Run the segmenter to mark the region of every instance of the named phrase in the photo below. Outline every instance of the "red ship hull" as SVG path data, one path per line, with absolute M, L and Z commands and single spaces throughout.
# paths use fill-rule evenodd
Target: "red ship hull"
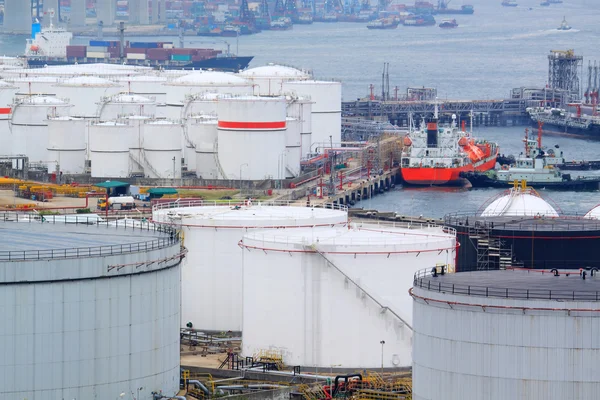
M 484 172 L 495 168 L 497 154 L 496 154 L 479 163 L 469 164 L 461 167 L 451 168 L 425 168 L 421 167 L 417 168 L 402 168 L 401 172 L 404 182 L 411 185 L 455 185 L 460 183 L 461 181 L 459 176 L 460 172 L 475 171 Z

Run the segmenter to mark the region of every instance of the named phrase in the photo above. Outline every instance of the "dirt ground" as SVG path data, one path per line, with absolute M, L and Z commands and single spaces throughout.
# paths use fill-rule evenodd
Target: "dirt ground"
M 197 355 L 194 355 L 194 352 L 187 351 L 187 346 L 184 346 L 186 351 L 182 352 L 180 357 L 182 366 L 197 367 L 218 368 L 221 364 L 227 357 L 227 353 L 212 354 L 208 354 L 205 356 L 200 355 L 200 351 L 198 347 Z
M 57 197 L 45 202 L 33 201 L 29 199 L 25 199 L 14 196 L 14 192 L 11 190 L 0 190 L 0 208 L 11 207 L 16 204 L 34 204 L 39 208 L 52 208 L 73 207 L 84 208 L 86 203 L 86 198 Z M 92 210 L 96 208 L 96 198 L 89 199 L 88 207 Z

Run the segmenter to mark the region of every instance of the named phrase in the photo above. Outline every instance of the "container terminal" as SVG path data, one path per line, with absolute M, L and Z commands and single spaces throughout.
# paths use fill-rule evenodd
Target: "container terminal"
M 467 214 L 447 215 L 443 220 L 351 208 L 360 200 L 384 193 L 401 182 L 402 161 L 408 148 L 407 130 L 389 121 L 342 120 L 341 82 L 318 80 L 310 72 L 275 64 L 229 73 L 214 71 L 158 71 L 138 66 L 76 65 L 3 70 L 0 94 L 12 106 L 0 118 L 0 123 L 18 139 L 0 137 L 10 154 L 1 157 L 0 226 L 6 238 L 0 257 L 6 272 L 0 285 L 9 306 L 0 311 L 7 320 L 15 320 L 0 331 L 14 356 L 2 358 L 0 366 L 11 371 L 33 360 L 35 373 L 0 384 L 0 397 L 8 392 L 29 398 L 85 398 L 96 392 L 107 398 L 153 399 L 261 398 L 448 399 L 428 382 L 444 378 L 432 372 L 429 328 L 442 336 L 444 320 L 477 302 L 479 317 L 491 320 L 492 327 L 514 317 L 515 326 L 506 328 L 526 338 L 522 317 L 546 324 L 545 313 L 559 313 L 564 324 L 593 323 L 596 299 L 580 298 L 582 284 L 593 288 L 599 266 L 593 257 L 600 215 L 597 207 L 585 215 L 565 215 L 523 182 Z M 419 131 L 425 141 L 439 140 L 439 131 L 465 132 L 473 117 L 447 116 L 433 97 L 433 120 Z M 501 381 L 514 388 L 506 369 L 500 368 L 480 377 L 486 385 Z M 597 381 L 592 377 L 560 381 L 584 394 Z M 477 164 L 477 147 L 496 149 L 492 144 L 465 140 L 460 147 L 470 149 Z M 468 366 L 444 363 L 444 374 L 469 374 Z M 22 297 L 32 304 L 27 319 L 16 321 Z M 452 398 L 464 398 L 462 386 L 448 385 Z M 62 360 L 62 374 L 43 373 L 58 360 Z M 519 358 L 518 349 L 535 343 L 513 342 L 512 354 Z M 538 385 L 553 378 L 544 372 L 534 378 Z M 559 387 L 544 399 L 565 395 Z M 471 342 L 459 331 L 452 340 Z M 499 347 L 508 345 L 502 335 L 496 337 Z M 595 352 L 584 362 L 597 363 Z M 473 364 L 484 362 L 473 352 Z M 565 353 L 579 344 L 564 345 Z

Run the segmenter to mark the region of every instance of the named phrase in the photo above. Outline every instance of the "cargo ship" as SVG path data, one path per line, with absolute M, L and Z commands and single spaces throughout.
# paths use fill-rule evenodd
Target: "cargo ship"
M 383 18 L 371 22 L 367 24 L 367 28 L 373 30 L 395 29 L 398 27 L 399 23 L 398 19 L 392 18 Z
M 531 119 L 532 126 L 537 127 L 539 123 L 543 123 L 543 129 L 544 133 L 566 136 L 600 139 L 600 116 L 594 115 L 593 108 L 587 107 L 590 115 L 586 115 L 584 111 L 586 105 L 576 104 L 572 104 L 568 106 L 575 109 L 575 112 L 569 109 L 547 108 L 541 107 L 532 107 L 525 109 Z
M 419 130 L 412 130 L 404 139 L 404 145 L 406 149 L 403 153 L 401 159 L 401 172 L 404 183 L 411 185 L 459 185 L 463 182 L 460 173 L 471 171 L 488 171 L 495 167 L 498 150 L 497 144 L 472 138 L 470 134 L 464 131 L 464 127 L 460 130 L 456 124 L 456 116 L 453 115 L 452 123 L 448 126 L 442 126 L 437 124 L 437 107 L 433 121 L 428 123 L 423 122 Z
M 504 0 L 501 4 L 502 6 L 507 7 L 517 7 L 518 5 L 518 3 L 514 0 Z
M 154 67 L 158 69 L 178 69 L 185 70 L 210 69 L 224 71 L 238 71 L 247 68 L 254 56 L 237 56 L 230 53 L 208 48 L 183 48 L 183 37 L 180 37 L 180 45 L 177 49 L 172 42 L 133 42 L 125 41 L 123 37 L 124 28 L 121 24 L 121 39 L 117 41 L 91 40 L 88 46 L 71 45 L 72 33 L 53 25 L 51 16 L 49 26 L 40 30 L 39 24 L 32 24 L 32 38 L 26 40 L 25 53 L 22 57 L 29 68 L 57 65 L 90 64 L 100 63 Z
M 450 28 L 454 28 L 458 27 L 458 24 L 455 19 L 444 19 L 439 25 L 440 28 L 444 28 L 446 29 Z
M 474 7 L 471 5 L 463 5 L 458 9 L 453 9 L 448 7 L 449 1 L 439 0 L 437 9 L 435 9 L 434 14 L 460 14 L 467 15 L 474 14 Z
M 407 18 L 403 21 L 403 25 L 406 26 L 420 27 L 421 26 L 431 26 L 436 25 L 436 21 L 433 16 L 428 14 L 420 15 L 411 16 Z

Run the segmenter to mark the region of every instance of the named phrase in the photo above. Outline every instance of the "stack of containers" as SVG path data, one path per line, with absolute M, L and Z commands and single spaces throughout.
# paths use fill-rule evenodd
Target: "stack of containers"
M 135 48 L 131 47 L 125 49 L 126 58 L 128 59 L 135 60 L 145 60 L 146 58 L 146 53 L 147 49 L 145 48 Z
M 85 45 L 71 45 L 66 47 L 66 54 L 67 58 L 85 58 L 86 56 L 86 49 L 87 49 Z

